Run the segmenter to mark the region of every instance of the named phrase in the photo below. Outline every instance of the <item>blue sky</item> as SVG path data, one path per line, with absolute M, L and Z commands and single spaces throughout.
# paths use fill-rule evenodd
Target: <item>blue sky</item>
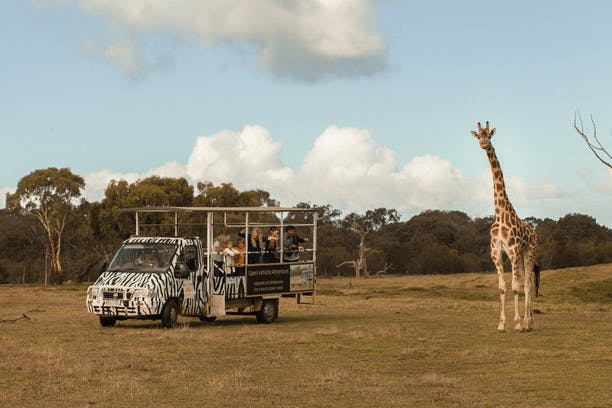
M 478 121 L 490 120 L 498 132 L 492 140 L 503 168 L 510 197 L 520 215 L 556 218 L 575 211 L 592 215 L 601 223 L 612 226 L 612 173 L 595 159 L 571 126 L 575 109 L 595 117 L 602 141 L 612 149 L 610 106 L 612 94 L 610 41 L 612 37 L 612 4 L 604 1 L 365 1 L 310 0 L 301 3 L 311 8 L 288 7 L 287 2 L 268 0 L 231 2 L 186 0 L 169 3 L 148 0 L 4 1 L 0 18 L 0 133 L 3 149 L 0 189 L 3 194 L 16 186 L 20 178 L 39 167 L 68 167 L 88 180 L 87 199 L 98 200 L 111 177 L 133 180 L 152 174 L 187 177 L 192 183 L 201 180 L 230 181 L 242 189 L 260 186 L 289 206 L 301 201 L 328 203 L 348 211 L 377 207 L 395 207 L 408 217 L 427 208 L 461 209 L 472 216 L 486 216 L 494 211 L 487 158 L 470 134 Z

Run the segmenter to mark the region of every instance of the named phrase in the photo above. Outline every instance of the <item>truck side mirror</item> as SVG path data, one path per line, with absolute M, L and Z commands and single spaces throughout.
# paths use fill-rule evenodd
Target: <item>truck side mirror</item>
M 178 264 L 178 268 L 175 271 L 174 276 L 177 278 L 185 279 L 189 277 L 189 271 L 185 264 L 181 262 Z
M 105 272 L 107 269 L 107 262 L 103 262 L 100 266 L 99 271 L 101 273 Z

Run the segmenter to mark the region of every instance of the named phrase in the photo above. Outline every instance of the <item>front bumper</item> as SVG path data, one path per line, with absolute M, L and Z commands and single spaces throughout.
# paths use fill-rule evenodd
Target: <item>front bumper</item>
M 160 299 L 150 297 L 142 296 L 142 290 L 137 288 L 103 287 L 89 287 L 87 293 L 87 298 L 86 302 L 88 312 L 98 315 L 107 316 L 112 316 L 128 318 L 135 318 L 153 316 L 157 316 L 161 314 L 161 309 L 163 305 Z

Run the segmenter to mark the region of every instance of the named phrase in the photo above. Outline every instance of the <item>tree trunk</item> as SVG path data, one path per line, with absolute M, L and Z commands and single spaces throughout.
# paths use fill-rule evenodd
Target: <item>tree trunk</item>
M 351 261 L 345 261 L 335 267 L 339 268 L 347 264 L 351 264 L 354 268 L 355 272 L 355 277 L 359 279 L 362 274 L 366 278 L 370 277 L 368 272 L 366 255 L 367 248 L 365 242 L 366 234 L 362 234 L 360 237 L 359 251 L 357 260 Z
M 369 275 L 367 264 L 366 253 L 367 247 L 366 249 L 365 241 L 366 235 L 362 234 L 360 238 L 359 251 L 359 257 L 358 262 L 359 266 L 359 270 L 363 272 L 363 276 L 368 279 Z M 359 271 L 356 276 L 359 277 Z
M 63 284 L 63 274 L 60 259 L 62 234 L 65 224 L 66 217 L 63 218 L 62 222 L 57 222 L 57 229 L 54 229 L 52 225 L 52 221 L 46 212 L 41 211 L 35 214 L 46 233 L 47 239 L 49 246 L 49 251 L 51 259 L 51 268 L 55 275 L 58 284 Z
M 60 249 L 62 248 L 57 245 L 50 232 L 46 235 L 48 236 L 49 249 L 51 265 L 51 268 L 58 284 L 63 284 L 63 274 L 60 260 L 59 255 L 60 257 Z
M 59 257 L 59 254 L 55 245 L 54 242 L 50 242 L 51 267 L 56 279 L 58 284 L 63 284 L 63 274 Z

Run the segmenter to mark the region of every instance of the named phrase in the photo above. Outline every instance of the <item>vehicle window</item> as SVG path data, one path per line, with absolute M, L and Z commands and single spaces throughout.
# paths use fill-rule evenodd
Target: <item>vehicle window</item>
M 184 257 L 186 264 L 186 265 L 190 271 L 197 271 L 198 267 L 199 267 L 198 263 L 198 259 L 197 248 L 195 245 L 190 245 L 185 247 L 184 252 Z
M 172 244 L 163 244 L 147 243 L 145 244 L 129 243 L 123 245 L 119 250 L 111 262 L 108 268 L 109 271 L 123 270 L 143 272 L 161 272 L 167 270 L 177 250 L 177 246 Z

